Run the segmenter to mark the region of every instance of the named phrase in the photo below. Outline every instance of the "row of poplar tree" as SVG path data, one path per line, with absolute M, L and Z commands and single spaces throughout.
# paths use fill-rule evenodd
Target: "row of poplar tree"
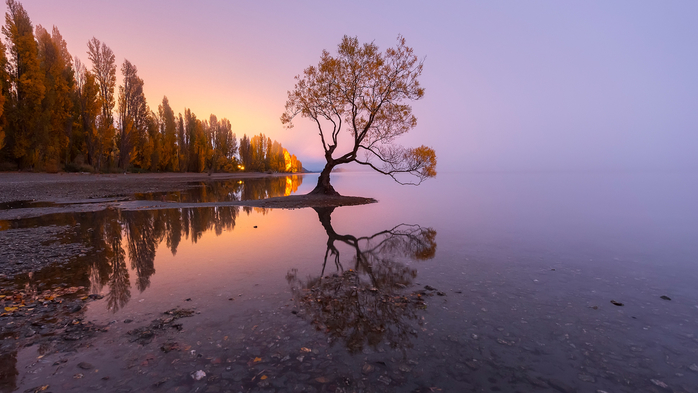
M 122 82 L 115 95 L 117 67 L 114 52 L 104 43 L 93 37 L 87 44 L 87 52 L 91 65 L 91 70 L 76 57 L 72 58 L 58 29 L 54 26 L 51 32 L 39 25 L 34 28 L 27 12 L 17 0 L 7 0 L 6 24 L 1 28 L 6 41 L 0 43 L 0 169 L 24 169 L 53 172 L 61 170 L 100 171 L 130 170 L 163 171 L 259 171 L 300 172 L 303 165 L 277 142 L 262 134 L 240 139 L 239 144 L 228 120 L 211 115 L 208 119 L 199 119 L 188 109 L 176 115 L 165 96 L 155 112 L 149 108 L 143 90 L 144 82 L 138 75 L 136 66 L 126 59 L 121 66 Z

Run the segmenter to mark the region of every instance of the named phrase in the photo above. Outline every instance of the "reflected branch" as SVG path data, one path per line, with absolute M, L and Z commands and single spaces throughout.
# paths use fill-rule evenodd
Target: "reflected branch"
M 116 221 L 110 221 L 108 227 L 108 240 L 111 247 L 112 254 L 110 260 L 109 283 L 108 281 L 109 290 L 106 296 L 107 302 L 107 308 L 115 312 L 126 305 L 131 298 L 129 275 L 125 259 L 125 252 L 121 245 L 122 241 L 122 233 L 120 223 Z
M 436 248 L 436 231 L 416 225 L 401 224 L 370 236 L 357 237 L 349 234 L 339 235 L 331 225 L 331 214 L 335 208 L 315 208 L 320 221 L 328 236 L 325 253 L 320 276 L 299 279 L 297 270 L 293 269 L 286 275 L 296 302 L 303 314 L 309 317 L 318 330 L 324 331 L 329 337 L 331 342 L 342 341 L 351 353 L 361 352 L 365 345 L 375 347 L 384 341 L 392 348 L 411 348 L 411 341 L 417 334 L 413 324 L 419 323 L 418 309 L 426 307 L 420 295 L 405 293 L 405 289 L 412 285 L 418 271 L 406 264 L 402 260 L 424 260 L 434 257 Z M 341 262 L 339 245 L 349 246 L 353 268 L 345 270 Z M 336 273 L 326 274 L 328 259 L 334 262 Z

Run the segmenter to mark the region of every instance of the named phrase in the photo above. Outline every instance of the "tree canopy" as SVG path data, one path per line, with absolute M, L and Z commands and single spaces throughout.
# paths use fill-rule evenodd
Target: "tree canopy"
M 406 148 L 395 143 L 397 138 L 414 128 L 417 121 L 408 102 L 423 98 L 425 92 L 418 81 L 423 69 L 423 63 L 406 44 L 404 37 L 398 36 L 397 45 L 382 52 L 374 43 L 360 44 L 357 38 L 344 36 L 335 55 L 323 50 L 319 64 L 306 68 L 302 75 L 297 75 L 294 89 L 288 92 L 288 99 L 280 121 L 291 129 L 295 117 L 299 115 L 314 122 L 318 130 L 326 162 L 313 193 L 338 194 L 330 184 L 330 173 L 335 166 L 352 162 L 367 166 L 394 179 L 401 184 L 420 184 L 423 180 L 436 175 L 436 156 L 434 150 L 428 147 Z

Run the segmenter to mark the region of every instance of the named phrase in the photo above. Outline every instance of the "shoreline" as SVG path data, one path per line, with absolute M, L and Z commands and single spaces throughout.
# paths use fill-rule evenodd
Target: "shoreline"
M 182 173 L 102 174 L 80 173 L 60 173 L 54 174 L 42 173 L 0 172 L 0 203 L 31 200 L 39 202 L 64 202 L 68 200 L 75 200 L 125 196 L 136 193 L 175 191 L 182 190 L 192 186 L 188 183 L 285 176 L 294 175 L 305 175 L 301 173 L 290 174 L 280 173 L 273 174 L 254 172 L 230 173 L 217 173 L 210 176 L 206 173 Z
M 97 211 L 109 208 L 128 210 L 148 210 L 229 206 L 292 209 L 311 207 L 335 207 L 368 204 L 377 202 L 374 198 L 351 196 L 330 196 L 303 194 L 252 200 L 221 202 L 193 203 L 181 203 L 162 201 L 133 200 L 132 195 L 143 193 L 172 192 L 182 191 L 196 187 L 203 183 L 242 179 L 253 179 L 292 176 L 302 176 L 306 174 L 271 174 L 254 172 L 209 174 L 195 173 L 100 174 L 63 174 L 0 172 L 0 220 L 12 220 L 23 219 L 58 213 L 75 213 Z M 30 201 L 34 206 L 17 203 Z
M 137 200 L 132 197 L 140 193 L 176 192 L 198 187 L 203 183 L 242 179 L 254 179 L 289 176 L 288 174 L 244 173 L 201 174 L 197 173 L 135 174 L 61 174 L 0 172 L 0 244 L 7 246 L 0 249 L 0 280 L 11 279 L 19 274 L 40 270 L 51 265 L 59 265 L 84 252 L 78 244 L 73 244 L 58 246 L 55 240 L 65 232 L 73 230 L 70 226 L 50 227 L 27 227 L 23 224 L 17 225 L 19 220 L 39 218 L 57 214 L 76 214 L 116 209 L 123 211 L 178 209 L 225 207 L 250 207 L 268 209 L 291 209 L 347 206 L 377 203 L 375 199 L 362 197 L 311 195 L 292 195 L 252 200 L 220 202 L 169 202 L 164 200 Z

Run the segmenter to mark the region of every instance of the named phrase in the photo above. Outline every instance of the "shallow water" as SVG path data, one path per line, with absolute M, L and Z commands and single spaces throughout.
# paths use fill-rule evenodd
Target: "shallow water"
M 20 390 L 48 384 L 60 391 L 161 389 L 165 391 L 519 391 L 693 392 L 698 384 L 698 232 L 698 187 L 691 173 L 512 173 L 444 174 L 418 187 L 402 187 L 374 174 L 340 173 L 332 180 L 340 193 L 378 198 L 378 204 L 331 209 L 278 210 L 234 207 L 131 211 L 108 210 L 13 221 L 7 228 L 68 224 L 65 241 L 82 243 L 86 252 L 65 267 L 18 278 L 18 284 L 41 289 L 63 285 L 82 288 L 76 296 L 99 294 L 105 296 L 81 311 L 81 318 L 109 327 L 91 346 L 72 354 L 49 354 L 40 358 L 41 348 L 29 347 L 3 357 L 5 365 L 14 362 L 18 374 L 5 390 Z M 299 184 L 260 185 L 247 191 L 233 183 L 203 186 L 189 192 L 139 195 L 137 199 L 200 202 L 252 199 L 310 191 L 316 179 L 310 174 Z M 155 328 L 153 338 L 136 333 L 173 308 L 194 309 L 196 314 L 176 320 L 182 329 Z M 200 370 L 207 375 L 197 381 L 191 375 Z M 80 362 L 91 363 L 89 370 L 77 367 Z

